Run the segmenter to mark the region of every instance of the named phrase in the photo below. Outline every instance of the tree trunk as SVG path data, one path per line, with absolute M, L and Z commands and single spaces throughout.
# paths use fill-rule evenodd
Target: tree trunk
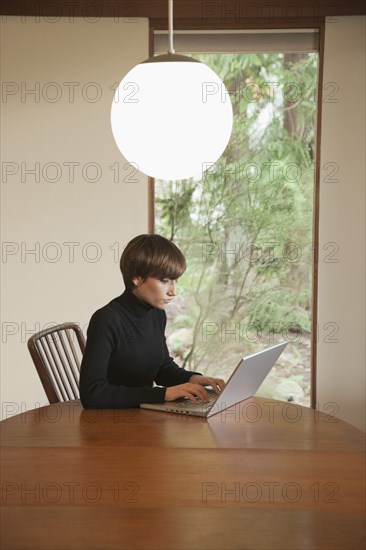
M 291 137 L 295 139 L 297 136 L 297 100 L 301 99 L 298 95 L 302 92 L 296 87 L 287 86 L 283 91 L 284 95 L 284 118 L 283 125 Z M 284 53 L 284 70 L 291 70 L 291 66 L 307 56 L 307 53 Z

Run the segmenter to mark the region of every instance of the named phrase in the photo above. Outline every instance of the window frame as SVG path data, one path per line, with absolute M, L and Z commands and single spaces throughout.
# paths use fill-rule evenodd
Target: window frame
M 323 84 L 324 60 L 324 50 L 325 18 L 321 17 L 317 26 L 312 25 L 310 28 L 318 33 L 318 75 L 316 129 L 315 154 L 313 205 L 313 226 L 312 230 L 313 238 L 312 272 L 311 327 L 310 376 L 311 383 L 310 394 L 310 407 L 316 409 L 317 403 L 317 350 L 318 316 L 318 273 L 319 251 L 319 204 L 320 160 L 321 126 L 322 114 Z M 155 233 L 155 179 L 148 176 L 148 233 Z M 286 31 L 300 29 L 308 29 L 305 18 L 299 25 L 286 24 L 278 26 L 278 24 L 266 25 L 264 29 L 275 31 L 279 34 Z M 155 52 L 154 41 L 155 43 L 155 31 L 150 20 L 149 25 L 149 56 L 153 56 Z M 207 29 L 197 29 L 197 26 L 188 26 L 183 31 L 207 32 Z M 253 33 L 253 26 L 242 27 L 243 30 L 251 30 Z M 225 31 L 234 31 L 228 24 Z M 263 33 L 263 27 L 257 29 L 258 33 Z

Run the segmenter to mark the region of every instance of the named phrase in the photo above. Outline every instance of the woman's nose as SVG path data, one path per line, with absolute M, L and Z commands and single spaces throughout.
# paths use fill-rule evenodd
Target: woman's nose
M 175 281 L 171 281 L 169 287 L 168 294 L 174 296 L 176 295 L 176 283 Z

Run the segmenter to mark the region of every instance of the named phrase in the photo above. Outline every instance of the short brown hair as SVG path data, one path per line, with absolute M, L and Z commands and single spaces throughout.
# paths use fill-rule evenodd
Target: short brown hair
M 134 238 L 128 243 L 123 252 L 120 261 L 120 267 L 125 285 L 126 289 L 132 290 L 134 287 L 133 278 L 140 277 L 145 281 L 148 277 L 178 279 L 184 272 L 186 268 L 186 261 L 183 254 L 173 242 L 160 235 L 154 234 L 142 234 Z

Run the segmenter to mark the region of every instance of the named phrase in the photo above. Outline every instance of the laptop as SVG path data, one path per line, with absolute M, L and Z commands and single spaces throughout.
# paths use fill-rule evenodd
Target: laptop
M 203 417 L 209 417 L 230 407 L 245 399 L 254 395 L 271 369 L 274 365 L 287 345 L 287 340 L 285 342 L 275 345 L 246 357 L 242 358 L 228 380 L 224 389 L 220 394 L 216 394 L 213 390 L 208 389 L 209 395 L 209 401 L 205 403 L 200 400 L 195 404 L 187 398 L 183 398 L 172 401 L 166 401 L 160 404 L 140 404 L 141 408 L 173 413 Z

